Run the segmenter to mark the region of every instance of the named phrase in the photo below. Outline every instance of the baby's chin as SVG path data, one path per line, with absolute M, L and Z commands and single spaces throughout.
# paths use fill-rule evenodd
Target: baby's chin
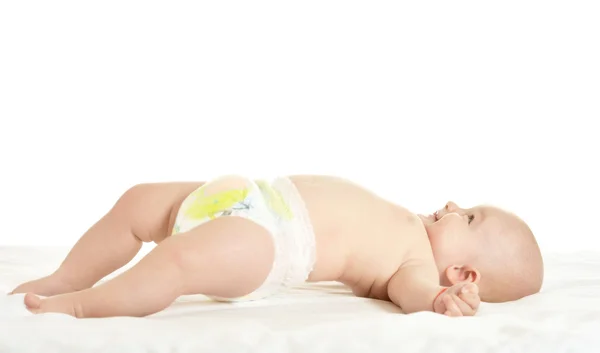
M 419 217 L 425 226 L 431 225 L 432 224 L 436 222 L 437 220 L 435 216 L 436 215 L 426 215 L 418 214 Z

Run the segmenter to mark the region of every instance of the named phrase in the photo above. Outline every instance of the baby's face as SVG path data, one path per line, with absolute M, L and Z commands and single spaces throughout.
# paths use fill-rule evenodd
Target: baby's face
M 440 276 L 441 284 L 448 286 L 458 282 L 471 281 L 479 284 L 482 300 L 497 302 L 516 299 L 539 291 L 543 280 L 543 262 L 539 248 L 533 234 L 527 225 L 516 215 L 498 208 L 489 206 L 480 206 L 464 209 L 449 201 L 446 206 L 429 216 L 421 216 L 427 232 Z

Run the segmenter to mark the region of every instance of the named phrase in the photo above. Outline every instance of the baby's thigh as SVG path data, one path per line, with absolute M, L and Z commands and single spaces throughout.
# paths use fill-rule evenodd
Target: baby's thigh
M 264 197 L 255 181 L 244 176 L 230 175 L 214 179 L 199 187 L 187 196 L 177 213 L 169 243 L 177 244 L 182 253 L 176 252 L 174 259 L 185 272 L 187 293 L 200 293 L 215 297 L 229 298 L 248 294 L 254 290 L 264 281 L 272 267 L 275 254 L 272 229 L 277 226 L 273 221 L 273 217 L 265 205 Z
M 180 268 L 183 281 L 184 294 L 202 294 L 217 298 L 235 298 L 247 295 L 258 289 L 268 276 L 272 268 L 275 255 L 275 246 L 270 232 L 253 221 L 240 217 L 221 217 L 201 224 L 185 232 L 167 239 L 162 245 L 169 243 L 173 246 L 164 261 L 175 264 Z
M 202 186 L 205 182 L 172 182 L 170 183 L 151 183 L 139 184 L 126 191 L 119 199 L 113 208 L 110 213 L 114 221 L 126 223 L 136 237 L 145 242 L 154 242 L 158 243 L 167 237 L 174 220 L 174 215 L 182 202 L 192 191 L 197 189 Z

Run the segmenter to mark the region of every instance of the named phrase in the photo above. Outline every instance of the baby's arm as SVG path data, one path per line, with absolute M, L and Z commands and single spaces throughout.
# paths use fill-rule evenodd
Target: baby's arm
M 434 263 L 418 259 L 413 259 L 404 263 L 392 277 L 388 285 L 388 293 L 390 300 L 401 308 L 405 314 L 422 311 L 433 311 L 433 302 L 436 296 L 444 287 L 440 286 L 438 273 Z
M 439 286 L 439 276 L 434 262 L 420 259 L 412 259 L 403 264 L 391 279 L 388 285 L 388 294 L 391 301 L 397 305 L 407 314 L 422 311 L 432 311 L 450 316 L 469 316 L 475 314 L 480 303 L 477 285 L 470 283 L 459 283 L 449 287 Z

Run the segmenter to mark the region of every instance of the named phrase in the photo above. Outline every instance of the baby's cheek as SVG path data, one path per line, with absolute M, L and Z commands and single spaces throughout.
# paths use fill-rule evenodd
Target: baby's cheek
M 459 248 L 459 244 L 448 237 L 439 237 L 430 240 L 432 250 L 436 261 L 440 261 L 445 262 L 452 259 L 456 256 L 457 250 Z

